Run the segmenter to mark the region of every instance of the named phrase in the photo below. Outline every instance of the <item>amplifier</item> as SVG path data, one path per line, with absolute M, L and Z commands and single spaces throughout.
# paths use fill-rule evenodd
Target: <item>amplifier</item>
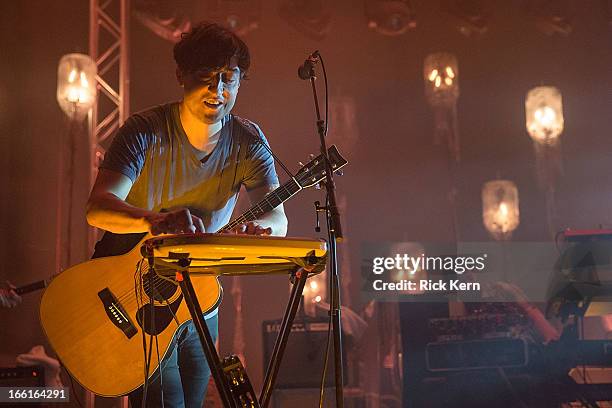
M 41 366 L 32 366 L 30 367 L 0 367 L 0 387 L 40 387 L 44 386 L 44 368 Z
M 602 229 L 580 230 L 572 230 L 568 229 L 562 232 L 562 233 L 566 241 L 571 242 L 584 242 L 593 241 L 612 240 L 612 229 Z
M 319 388 L 320 386 L 327 341 L 328 318 L 296 318 L 293 323 L 275 385 L 276 388 Z M 262 321 L 263 340 L 264 374 L 273 351 L 275 341 L 280 330 L 281 320 Z M 332 337 L 330 347 L 325 385 L 329 387 L 334 385 L 334 360 L 333 339 Z M 346 373 L 346 358 L 343 361 Z
M 281 388 L 274 391 L 272 401 L 272 406 L 275 408 L 284 408 L 289 406 L 292 408 L 311 408 L 319 406 L 320 391 L 318 388 L 300 389 L 302 388 L 284 389 Z M 323 404 L 323 408 L 335 408 L 335 388 L 326 388 L 325 391 Z
M 459 340 L 476 340 L 488 338 L 513 337 L 513 333 L 520 333 L 522 329 L 528 326 L 528 320 L 524 313 L 518 311 L 514 313 L 478 313 L 473 315 L 445 318 L 435 318 L 429 319 L 428 330 L 430 339 L 437 342 Z
M 498 338 L 496 339 L 488 339 L 464 341 L 455 341 L 428 343 L 426 349 L 426 357 L 427 369 L 431 371 L 453 371 L 501 367 L 506 368 L 526 367 L 529 362 L 529 349 L 526 341 L 519 338 Z

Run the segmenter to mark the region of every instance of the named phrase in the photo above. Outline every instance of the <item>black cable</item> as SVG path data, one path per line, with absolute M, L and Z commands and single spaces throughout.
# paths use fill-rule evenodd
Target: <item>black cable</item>
M 75 137 L 76 131 L 80 130 L 79 121 L 73 118 L 69 119 L 69 129 L 68 131 L 70 151 L 69 170 L 68 175 L 69 173 L 68 210 L 68 219 L 67 242 L 67 249 L 66 260 L 68 264 L 71 264 L 72 250 L 72 227 L 71 227 L 73 211 L 73 199 L 75 179 L 74 171 L 76 167 L 75 165 L 76 155 L 76 146 Z
M 320 388 L 319 408 L 323 408 L 325 383 L 327 372 L 329 356 L 331 345 L 331 330 L 333 322 L 332 307 L 332 301 L 334 294 L 334 286 L 331 280 L 333 277 L 330 276 L 330 294 L 328 327 L 326 344 L 326 348 L 323 371 Z M 329 103 L 328 80 L 325 67 L 324 60 L 321 54 L 317 52 L 319 60 L 320 60 L 323 73 L 325 94 L 325 108 L 324 131 L 324 136 L 327 137 L 329 126 Z M 329 203 L 326 196 L 326 207 L 329 207 Z
M 161 402 L 162 408 L 166 407 L 165 406 L 164 401 L 163 378 L 163 371 L 162 366 L 160 361 L 159 352 L 158 337 L 159 336 L 155 335 L 155 341 L 157 358 L 158 366 L 160 374 L 160 382 L 161 398 Z
M 325 98 L 325 127 L 324 136 L 327 136 L 329 123 L 328 118 L 329 109 L 328 98 L 328 80 L 327 78 L 325 66 L 323 58 L 319 52 L 318 57 L 320 60 L 324 78 Z
M 331 300 L 335 294 L 334 291 L 334 286 L 332 283 L 333 278 L 330 273 L 329 280 L 330 295 L 329 297 L 328 324 L 325 358 L 324 359 L 324 364 L 321 382 L 320 389 L 319 408 L 323 408 L 325 383 L 327 372 L 330 349 L 331 341 L 331 332 L 333 323 L 332 304 Z M 330 206 L 327 198 L 325 205 Z
M 328 364 L 331 341 L 332 314 L 331 311 L 331 303 L 330 305 L 328 315 L 329 315 L 326 345 L 326 350 L 324 359 L 324 363 L 321 381 L 320 390 L 319 404 L 319 408 L 323 408 L 325 383 L 326 379 Z
M 559 254 L 562 254 L 561 247 L 560 249 L 559 242 L 559 237 L 563 235 L 565 231 L 561 230 L 556 233 L 554 239 L 555 246 Z
M 153 335 L 149 335 L 149 345 L 148 356 L 145 350 L 145 355 L 147 355 L 147 358 L 145 365 L 146 378 L 145 383 L 146 385 L 145 390 L 143 395 L 144 395 L 142 403 L 143 403 L 142 408 L 146 408 L 146 403 L 145 403 L 148 390 L 148 388 L 150 385 L 150 380 L 148 374 L 148 373 L 150 369 L 150 365 L 152 353 L 153 337 Z M 143 332 L 144 334 L 144 329 Z
M 141 306 L 142 294 L 139 289 L 141 288 L 139 284 L 141 275 L 141 266 L 142 260 L 137 265 L 137 269 L 134 278 L 134 288 L 135 296 L 137 304 L 137 310 L 140 310 Z M 140 326 L 141 324 L 141 334 L 143 353 L 143 361 L 146 362 L 146 338 L 143 326 L 144 326 L 144 320 L 141 319 Z M 146 394 L 147 382 L 147 371 L 145 366 L 144 371 L 143 391 L 141 395 L 141 407 L 144 408 L 143 406 Z
M 68 377 L 70 381 L 71 385 L 71 389 L 73 390 L 73 395 L 74 395 L 78 405 L 79 405 L 80 408 L 84 408 L 81 402 L 77 392 L 75 386 L 72 376 L 67 372 L 68 373 Z
M 144 328 L 145 324 L 144 315 L 141 319 L 141 328 L 144 363 L 144 380 L 142 388 L 141 405 L 142 408 L 146 408 L 146 404 L 149 382 L 148 375 L 150 359 L 148 359 L 147 355 L 146 334 Z M 140 310 L 141 304 L 144 305 L 142 291 L 143 291 L 142 278 L 142 264 L 145 260 L 141 260 L 137 265 L 137 269 L 135 275 L 134 274 L 135 295 L 137 303 L 137 309 Z M 150 356 L 151 350 L 149 353 L 149 358 Z
M 146 386 L 144 395 L 146 396 L 150 382 L 149 375 L 152 352 L 153 340 L 153 333 L 155 333 L 155 316 L 154 295 L 152 292 L 153 280 L 153 272 L 151 271 L 151 267 L 149 267 L 149 290 L 151 293 L 149 296 L 150 313 L 151 321 L 151 333 L 149 336 L 149 347 L 148 356 L 145 354 L 147 357 L 145 365 L 145 382 Z M 143 404 L 142 408 L 146 408 L 146 403 L 145 405 L 146 398 L 143 397 Z M 143 337 L 146 337 L 144 330 L 144 317 L 143 320 Z M 144 286 L 144 282 L 141 277 L 141 285 Z
M 165 300 L 168 307 L 171 311 L 167 299 L 164 298 L 159 291 L 156 286 L 152 286 L 155 284 L 155 276 L 157 273 L 154 268 L 150 272 L 151 277 L 149 279 L 149 289 L 153 297 L 150 296 L 151 302 L 151 312 L 152 328 L 151 332 L 156 333 L 155 318 L 155 314 L 154 312 L 155 308 L 153 303 L 156 295 L 160 299 Z M 163 379 L 163 373 L 162 366 L 160 360 L 158 340 L 158 335 L 154 334 L 156 348 L 157 362 L 160 378 L 160 395 L 162 408 L 164 408 L 164 402 Z
M 322 57 L 319 53 L 318 55 L 319 60 L 320 58 L 324 78 L 325 96 L 325 128 L 324 133 L 327 137 L 329 123 L 328 118 L 329 111 L 328 82 L 324 62 Z M 268 145 L 263 141 L 261 137 L 256 137 L 255 140 L 263 146 L 270 154 L 273 158 L 287 174 L 291 178 L 295 177 L 291 171 L 287 167 L 274 153 Z
M 507 376 L 507 375 L 503 367 L 498 367 L 497 370 L 505 385 L 508 390 L 515 399 L 519 404 L 521 408 L 528 408 L 528 407 L 523 400 L 522 400 L 512 384 Z

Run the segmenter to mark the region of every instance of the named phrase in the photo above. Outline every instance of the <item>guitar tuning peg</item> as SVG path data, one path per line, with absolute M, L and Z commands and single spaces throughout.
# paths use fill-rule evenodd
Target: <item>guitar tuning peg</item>
M 310 155 L 309 153 L 309 156 L 310 160 L 314 159 L 316 156 L 315 155 L 311 153 Z
M 298 161 L 298 165 L 301 167 L 304 167 L 304 164 L 300 161 Z
M 321 183 L 318 183 L 314 185 L 314 189 L 319 190 L 321 190 Z
M 338 176 L 343 176 L 344 172 L 343 174 L 343 171 L 340 169 L 337 170 L 333 173 Z

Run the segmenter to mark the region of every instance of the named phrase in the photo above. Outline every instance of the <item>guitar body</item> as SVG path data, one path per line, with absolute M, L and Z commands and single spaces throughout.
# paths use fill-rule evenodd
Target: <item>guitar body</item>
M 143 342 L 142 338 L 143 326 L 148 340 L 148 334 L 157 334 L 161 360 L 166 354 L 173 337 L 180 326 L 192 319 L 177 285 L 165 284 L 161 295 L 143 293 L 137 298 L 135 291 L 135 273 L 142 258 L 139 243 L 129 252 L 123 255 L 93 259 L 68 269 L 53 279 L 45 291 L 41 300 L 40 312 L 41 322 L 46 335 L 62 363 L 69 372 L 81 385 L 95 393 L 104 396 L 114 396 L 125 395 L 143 384 L 144 376 Z M 222 289 L 216 276 L 193 276 L 192 281 L 204 313 L 214 310 L 221 301 Z M 154 297 L 155 313 L 155 323 L 147 320 L 139 323 L 139 314 L 148 315 L 150 298 Z M 153 348 L 149 376 L 155 371 L 158 365 L 156 353 Z M 148 278 L 145 271 L 143 281 L 147 282 Z

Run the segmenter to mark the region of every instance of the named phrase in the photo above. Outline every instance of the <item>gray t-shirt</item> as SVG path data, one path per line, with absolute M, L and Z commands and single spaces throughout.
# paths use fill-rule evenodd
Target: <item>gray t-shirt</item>
M 129 204 L 152 211 L 169 210 L 180 207 L 187 207 L 203 219 L 206 232 L 215 232 L 228 223 L 236 203 L 241 184 L 249 190 L 266 185 L 270 186 L 279 184 L 272 157 L 262 144 L 267 142 L 259 127 L 251 121 L 230 114 L 224 118 L 218 142 L 210 154 L 200 160 L 203 153 L 191 145 L 180 122 L 179 104 L 176 102 L 158 106 L 131 116 L 118 131 L 100 167 L 122 173 L 134 182 L 126 200 Z M 116 249 L 102 248 L 98 245 L 94 257 L 115 254 Z M 121 251 L 126 253 L 131 247 Z

